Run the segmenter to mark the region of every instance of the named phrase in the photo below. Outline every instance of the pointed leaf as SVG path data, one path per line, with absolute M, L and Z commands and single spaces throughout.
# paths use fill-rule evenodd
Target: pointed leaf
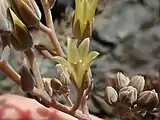
M 90 40 L 91 39 L 87 38 L 86 39 L 85 38 L 79 46 L 78 50 L 80 58 L 81 59 L 82 59 L 86 56 L 87 56 L 89 50 Z

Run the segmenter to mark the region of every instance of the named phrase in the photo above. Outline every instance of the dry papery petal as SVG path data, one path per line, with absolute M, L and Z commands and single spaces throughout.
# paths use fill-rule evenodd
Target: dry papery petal
M 43 78 L 44 87 L 47 93 L 51 96 L 52 96 L 53 91 L 51 87 L 51 78 Z
M 145 91 L 141 93 L 140 94 L 138 97 L 137 104 L 139 107 L 148 109 L 152 109 L 156 107 L 157 107 L 157 106 L 159 103 L 158 92 L 157 94 L 155 90 L 151 90 L 153 91 Z
M 125 104 L 128 105 L 133 105 L 133 103 L 135 103 L 137 99 L 137 89 L 132 86 L 128 86 L 126 87 L 125 87 L 121 89 L 120 88 L 119 94 L 119 98 L 120 102 Z
M 137 89 L 138 93 L 142 92 L 144 88 L 145 84 L 145 80 L 143 76 L 141 76 L 135 75 L 137 76 L 133 76 L 130 81 L 129 84 L 131 86 L 135 87 Z
M 51 81 L 51 86 L 53 90 L 61 90 L 59 89 L 63 86 L 62 83 L 60 82 L 61 81 L 55 78 L 52 78 Z
M 70 82 L 70 76 L 68 72 L 67 68 L 66 68 L 62 65 L 61 64 L 57 64 L 55 68 L 56 68 L 57 72 L 58 75 L 60 80 L 63 85 L 68 85 Z
M 115 89 L 110 86 L 107 86 L 105 90 L 105 100 L 110 104 L 115 103 L 117 101 L 118 97 L 118 95 Z
M 120 89 L 127 86 L 129 84 L 130 80 L 130 79 L 123 74 L 124 73 L 118 72 L 117 75 L 117 84 L 119 89 Z

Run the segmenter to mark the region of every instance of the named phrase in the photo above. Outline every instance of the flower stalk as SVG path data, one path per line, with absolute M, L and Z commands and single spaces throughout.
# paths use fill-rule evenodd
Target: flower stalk
M 46 21 L 48 28 L 49 28 L 51 29 L 46 29 L 41 23 L 40 26 L 39 26 L 42 31 L 47 33 L 50 39 L 53 46 L 58 54 L 58 55 L 63 56 L 64 56 L 64 53 L 58 41 L 58 39 L 56 35 L 53 22 L 52 17 L 52 16 L 49 3 L 48 0 L 41 0 L 41 1 L 45 15 Z

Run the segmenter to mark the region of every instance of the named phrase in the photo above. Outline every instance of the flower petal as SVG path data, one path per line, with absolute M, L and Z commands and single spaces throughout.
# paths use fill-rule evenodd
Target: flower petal
M 54 56 L 52 60 L 57 62 L 61 64 L 66 68 L 68 69 L 70 73 L 73 72 L 72 66 L 70 64 L 65 58 L 59 56 L 55 56 L 55 58 Z
M 77 80 L 77 76 L 72 64 L 70 64 L 67 60 L 62 57 L 58 56 L 54 56 L 56 57 L 53 57 L 53 60 L 61 64 L 67 69 L 68 69 L 69 73 L 73 76 L 75 81 Z
M 98 2 L 98 0 L 92 0 L 92 3 L 90 3 L 90 10 L 88 10 L 88 14 L 89 12 L 88 16 L 88 20 L 91 22 L 94 16 Z
M 67 59 L 69 63 L 73 63 L 73 64 L 77 62 L 79 59 L 79 55 L 76 42 L 75 40 L 68 38 L 68 42 L 67 40 L 68 44 L 67 46 L 68 46 L 67 50 L 68 54 Z
M 91 39 L 87 38 L 86 39 L 85 38 L 79 46 L 78 50 L 80 58 L 81 59 L 82 59 L 86 56 L 87 56 L 89 50 L 90 40 Z
M 85 73 L 87 70 L 87 68 L 86 68 L 84 63 L 82 62 L 78 62 L 78 64 L 77 64 L 75 69 L 76 75 L 76 79 L 75 80 L 76 84 L 78 87 L 79 88 L 82 86 L 83 78 L 85 74 Z
M 89 53 L 84 60 L 87 66 L 87 64 L 88 64 L 100 54 L 96 51 L 93 51 Z

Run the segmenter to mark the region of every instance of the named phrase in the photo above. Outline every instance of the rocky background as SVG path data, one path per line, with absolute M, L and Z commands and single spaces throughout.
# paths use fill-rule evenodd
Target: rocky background
M 96 50 L 101 53 L 98 58 L 92 66 L 92 70 L 95 84 L 92 92 L 88 101 L 90 111 L 98 116 L 104 117 L 109 116 L 113 116 L 114 113 L 111 107 L 106 104 L 103 99 L 104 90 L 107 84 L 114 84 L 111 82 L 115 79 L 115 74 L 119 71 L 123 72 L 125 75 L 132 76 L 138 74 L 147 76 L 152 84 L 152 79 L 160 79 L 157 75 L 159 73 L 160 63 L 160 0 L 99 0 L 99 4 L 97 8 L 95 19 L 95 23 L 92 37 L 91 46 L 91 50 Z M 66 37 L 71 34 L 71 16 L 73 12 L 74 8 L 74 0 L 57 0 L 56 4 L 52 10 L 56 31 L 59 39 L 64 49 L 66 45 Z M 0 87 L 0 91 L 5 92 L 12 92 L 18 94 L 25 94 L 14 83 L 1 73 Z M 54 71 L 54 67 L 53 63 L 44 59 L 35 51 L 37 54 L 38 58 L 37 60 L 39 64 L 41 72 L 43 76 L 53 76 Z M 35 44 L 44 44 L 51 48 L 49 41 L 47 37 L 43 33 L 32 30 L 31 32 L 33 37 L 35 38 Z M 14 68 L 18 71 L 21 65 L 21 61 L 23 57 L 22 54 L 13 50 L 10 57 L 10 62 Z M 42 22 L 45 23 L 45 19 L 43 17 Z M 74 96 L 74 92 L 73 94 L 70 96 Z

